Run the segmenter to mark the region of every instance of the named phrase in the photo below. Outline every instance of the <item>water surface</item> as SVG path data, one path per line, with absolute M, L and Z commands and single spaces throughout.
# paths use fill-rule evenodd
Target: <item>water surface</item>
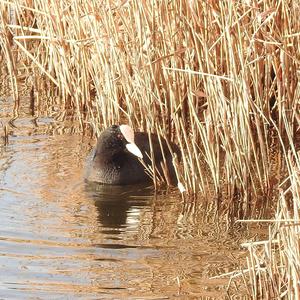
M 69 129 L 65 120 L 59 119 L 60 111 L 52 110 L 40 115 L 30 109 L 30 101 L 25 99 L 22 104 L 18 118 L 10 123 L 13 106 L 11 98 L 0 99 L 2 125 L 9 124 L 9 144 L 0 143 L 0 299 L 174 299 L 205 299 L 225 299 L 228 278 L 210 279 L 211 277 L 238 269 L 245 254 L 239 247 L 240 243 L 250 238 L 250 233 L 240 226 L 228 231 L 225 223 L 218 215 L 213 205 L 203 207 L 201 200 L 183 199 L 176 194 L 162 192 L 155 194 L 152 187 L 142 186 L 116 187 L 85 183 L 84 178 L 85 161 L 93 142 L 77 133 L 79 129 Z M 243 295 L 244 291 L 238 289 L 232 293 Z

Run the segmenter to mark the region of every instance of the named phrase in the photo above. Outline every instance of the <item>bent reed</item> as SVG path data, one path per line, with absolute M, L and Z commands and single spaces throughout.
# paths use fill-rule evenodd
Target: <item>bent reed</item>
M 299 83 L 300 57 L 300 20 L 298 14 L 300 7 L 298 1 L 287 0 L 243 1 L 157 1 L 106 1 L 17 0 L 0 2 L 0 59 L 6 66 L 15 100 L 19 101 L 18 84 L 19 76 L 31 77 L 36 92 L 39 93 L 41 78 L 45 78 L 60 95 L 61 102 L 78 116 L 83 130 L 90 126 L 97 136 L 101 130 L 111 124 L 129 123 L 134 129 L 156 133 L 178 144 L 182 152 L 182 160 L 176 170 L 182 184 L 190 195 L 205 194 L 208 199 L 214 199 L 234 218 L 241 219 L 253 214 L 259 217 L 263 205 L 277 200 L 281 206 L 299 177 L 299 151 L 297 139 L 300 131 L 300 87 Z M 299 209 L 299 191 L 289 199 L 291 207 Z M 284 227 L 284 232 L 293 238 L 295 225 Z M 281 243 L 281 248 L 295 249 L 286 241 Z M 288 214 L 287 205 L 279 216 Z M 298 218 L 298 210 L 291 217 Z M 258 274 L 253 280 L 261 278 Z

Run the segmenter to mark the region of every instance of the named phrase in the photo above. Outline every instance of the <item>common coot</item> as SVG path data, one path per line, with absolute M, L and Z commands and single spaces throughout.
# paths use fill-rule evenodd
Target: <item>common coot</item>
M 104 130 L 100 135 L 88 163 L 87 172 L 86 176 L 88 181 L 98 182 L 107 184 L 122 185 L 140 183 L 151 181 L 151 177 L 147 173 L 144 166 L 138 159 L 142 159 L 146 165 L 152 166 L 151 160 L 149 159 L 150 151 L 149 135 L 145 132 L 134 132 L 130 126 L 126 125 L 114 125 Z M 172 183 L 177 184 L 176 175 L 173 164 L 172 151 L 180 160 L 180 151 L 178 146 L 173 143 L 169 143 L 171 152 L 165 139 L 160 138 L 166 163 L 168 176 Z M 163 156 L 160 145 L 159 138 L 156 134 L 151 134 L 152 147 L 154 156 L 155 164 L 160 174 L 164 174 L 161 164 L 163 161 Z

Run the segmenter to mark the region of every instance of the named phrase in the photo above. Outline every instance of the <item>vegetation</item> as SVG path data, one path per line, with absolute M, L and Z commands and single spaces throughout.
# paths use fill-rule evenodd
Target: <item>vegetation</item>
M 300 278 L 300 246 L 299 231 L 300 225 L 299 220 L 300 200 L 300 155 L 296 159 L 291 155 L 287 155 L 286 160 L 289 170 L 288 185 L 284 188 L 282 183 L 279 189 L 279 195 L 277 211 L 274 220 L 240 220 L 237 222 L 265 222 L 270 223 L 268 240 L 244 243 L 242 246 L 248 248 L 249 254 L 246 264 L 248 268 L 216 276 L 214 278 L 229 276 L 228 293 L 235 291 L 237 285 L 235 282 L 242 279 L 249 295 L 253 299 L 299 299 L 300 295 L 300 290 L 299 286 Z
M 278 209 L 275 220 L 273 221 L 274 225 L 270 227 L 269 240 L 253 243 L 244 244 L 248 248 L 250 255 L 247 261 L 247 269 L 243 271 L 243 274 L 247 273 L 249 276 L 248 292 L 255 299 L 299 299 L 300 295 L 300 260 L 299 217 L 300 175 L 299 171 L 300 161 L 295 162 L 289 157 L 291 186 L 285 191 L 280 191 Z
M 290 297 L 297 300 L 299 291 L 299 172 L 300 168 L 297 136 L 300 129 L 300 86 L 298 81 L 300 65 L 300 22 L 298 14 L 300 7 L 298 1 L 287 0 L 241 1 L 136 1 L 102 1 L 18 0 L 0 2 L 0 55 L 5 61 L 16 103 L 19 101 L 18 80 L 20 73 L 31 78 L 34 90 L 37 94 L 41 88 L 40 80 L 51 82 L 52 88 L 59 92 L 61 101 L 67 109 L 77 114 L 83 130 L 91 127 L 96 134 L 111 123 L 129 123 L 136 129 L 159 133 L 163 136 L 178 143 L 184 155 L 178 171 L 181 181 L 189 194 L 204 194 L 216 200 L 229 216 L 241 219 L 254 214 L 259 217 L 264 203 L 271 205 L 279 197 L 278 212 L 270 233 L 270 241 L 260 245 L 250 245 L 249 273 L 252 279 L 252 294 L 258 297 L 264 285 L 270 286 L 276 298 L 283 296 L 285 291 L 294 291 Z

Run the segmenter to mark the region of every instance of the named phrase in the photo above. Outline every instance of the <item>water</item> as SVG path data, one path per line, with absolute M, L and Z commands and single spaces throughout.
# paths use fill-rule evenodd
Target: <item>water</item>
M 91 149 L 89 138 L 76 134 L 77 129 L 68 130 L 67 121 L 58 118 L 59 112 L 53 110 L 38 114 L 30 115 L 29 100 L 24 99 L 19 117 L 10 125 L 9 145 L 0 145 L 0 299 L 202 299 L 221 299 L 225 297 L 228 278 L 210 279 L 211 277 L 238 269 L 244 260 L 245 254 L 239 247 L 240 243 L 251 238 L 250 233 L 240 226 L 228 231 L 225 222 L 217 215 L 214 206 L 203 208 L 202 201 L 183 200 L 175 193 L 167 194 L 163 192 L 156 195 L 151 187 L 140 186 L 122 187 L 105 186 L 86 183 L 83 177 L 86 157 Z M 8 124 L 13 106 L 11 99 L 1 98 L 1 124 Z M 245 290 L 238 288 L 232 292 L 244 296 Z

